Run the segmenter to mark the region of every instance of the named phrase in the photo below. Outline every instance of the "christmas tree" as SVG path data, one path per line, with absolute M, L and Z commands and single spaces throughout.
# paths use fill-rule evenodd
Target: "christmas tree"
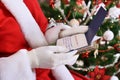
M 93 80 L 109 80 L 110 75 L 112 77 L 114 78 L 111 80 L 117 80 L 116 75 L 120 80 L 120 0 L 51 0 L 47 3 L 42 3 L 40 4 L 44 12 L 49 21 L 52 17 L 56 22 L 59 22 L 70 25 L 71 24 L 75 24 L 79 23 L 79 25 L 89 25 L 90 21 L 92 21 L 94 17 L 98 11 L 100 7 L 103 7 L 108 13 L 105 18 L 96 35 L 99 37 L 94 41 L 94 44 L 96 48 L 93 50 L 86 50 L 81 53 L 78 60 L 73 66 L 69 66 L 70 69 L 72 69 L 81 74 L 86 75 Z M 113 12 L 116 11 L 116 13 Z

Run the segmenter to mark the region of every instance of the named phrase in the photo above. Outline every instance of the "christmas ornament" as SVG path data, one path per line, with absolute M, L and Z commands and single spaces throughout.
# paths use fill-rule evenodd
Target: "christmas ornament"
M 53 8 L 54 8 L 55 0 L 50 0 L 49 3 L 49 5 Z
M 106 7 L 110 5 L 112 2 L 111 0 L 105 0 L 104 3 Z
M 83 5 L 82 4 L 84 0 L 76 0 L 76 3 L 77 5 L 82 7 Z
M 108 29 L 109 30 L 105 31 L 104 35 L 103 33 L 103 38 L 107 41 L 109 41 L 113 39 L 114 37 L 114 35 L 112 31 Z
M 62 0 L 63 3 L 67 5 L 68 3 L 69 5 L 70 0 Z
M 85 53 L 82 53 L 82 58 L 88 58 L 89 56 L 90 51 L 86 51 Z
M 78 27 L 79 25 L 79 21 L 76 19 L 71 19 L 69 23 L 70 26 L 74 27 Z
M 101 68 L 101 69 L 97 67 L 99 66 L 96 66 L 94 70 L 94 71 L 89 72 L 88 75 L 89 76 L 91 80 L 110 80 L 110 76 L 109 75 L 105 75 L 105 68 Z
M 109 59 L 105 56 L 102 56 L 101 58 L 102 62 L 103 60 L 104 62 L 108 60 Z
M 117 8 L 120 8 L 120 0 L 116 3 Z
M 110 8 L 108 12 L 108 17 L 113 18 L 111 19 L 115 19 L 119 18 L 120 14 L 120 8 L 119 8 L 115 6 L 114 6 Z
M 61 7 L 61 0 L 56 0 L 54 6 L 57 10 L 58 9 Z
M 117 76 L 113 76 L 109 79 L 112 80 L 119 80 Z

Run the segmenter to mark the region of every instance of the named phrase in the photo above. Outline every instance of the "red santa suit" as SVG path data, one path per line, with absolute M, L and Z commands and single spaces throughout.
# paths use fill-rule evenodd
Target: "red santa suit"
M 10 0 L 1 0 L 0 3 L 0 58 L 0 80 L 40 80 L 55 80 L 53 74 L 52 76 L 51 70 L 47 69 L 39 69 L 33 70 L 31 69 L 27 53 L 27 50 L 31 50 L 33 48 L 39 47 L 39 44 L 41 44 L 40 46 L 47 43 L 45 41 L 44 34 L 42 33 L 45 33 L 46 29 L 48 23 L 46 18 L 42 12 L 37 1 L 38 0 L 14 0 L 14 2 L 13 2 Z M 79 74 L 75 73 L 76 72 L 71 71 L 72 74 L 75 79 L 76 80 L 88 80 L 88 79 Z M 24 2 L 25 4 L 22 3 Z M 32 36 L 33 35 L 35 36 Z

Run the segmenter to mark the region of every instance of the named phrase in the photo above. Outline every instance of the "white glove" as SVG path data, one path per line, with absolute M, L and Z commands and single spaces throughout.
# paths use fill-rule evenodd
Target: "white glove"
M 46 31 L 45 36 L 49 44 L 55 43 L 56 42 L 58 38 L 63 37 L 70 36 L 76 34 L 83 33 L 87 32 L 88 28 L 88 26 L 80 25 L 82 26 L 75 27 L 71 27 L 67 25 L 60 23 L 58 24 L 57 25 L 57 26 L 51 28 Z
M 81 26 L 75 27 L 70 28 L 62 31 L 60 33 L 60 37 L 65 37 L 77 34 L 83 34 L 88 31 L 88 26 L 82 25 Z
M 78 57 L 78 55 L 75 55 L 77 51 L 67 52 L 68 50 L 66 48 L 58 46 L 47 46 L 43 47 L 40 47 L 32 50 L 28 52 L 29 57 L 30 59 L 31 67 L 34 68 L 44 68 L 51 69 L 56 67 L 60 65 L 65 65 L 66 64 L 71 65 L 75 63 Z
M 110 7 L 108 14 L 108 16 L 111 18 L 115 18 L 113 19 L 119 18 L 120 14 L 120 8 L 118 8 L 115 6 L 111 8 Z
M 45 32 L 45 36 L 48 43 L 51 44 L 55 43 L 56 41 L 59 37 L 59 33 L 63 30 L 70 28 L 71 27 L 62 23 L 59 23 L 55 26 L 50 28 Z

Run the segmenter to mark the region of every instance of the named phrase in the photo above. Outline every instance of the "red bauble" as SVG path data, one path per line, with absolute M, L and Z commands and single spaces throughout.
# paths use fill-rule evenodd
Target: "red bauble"
M 84 0 L 76 0 L 76 4 L 79 6 L 82 6 L 82 1 Z
M 69 0 L 63 0 L 61 1 L 65 4 L 69 4 Z
M 113 2 L 111 0 L 107 0 L 103 3 L 107 6 L 108 6 Z
M 82 53 L 82 58 L 88 58 L 89 56 L 90 51 L 86 51 L 85 53 Z
M 49 5 L 53 8 L 54 8 L 55 0 L 50 0 L 49 3 Z
M 116 8 L 120 8 L 120 4 L 115 5 L 118 7 Z
M 120 8 L 120 1 L 116 4 L 117 8 Z

